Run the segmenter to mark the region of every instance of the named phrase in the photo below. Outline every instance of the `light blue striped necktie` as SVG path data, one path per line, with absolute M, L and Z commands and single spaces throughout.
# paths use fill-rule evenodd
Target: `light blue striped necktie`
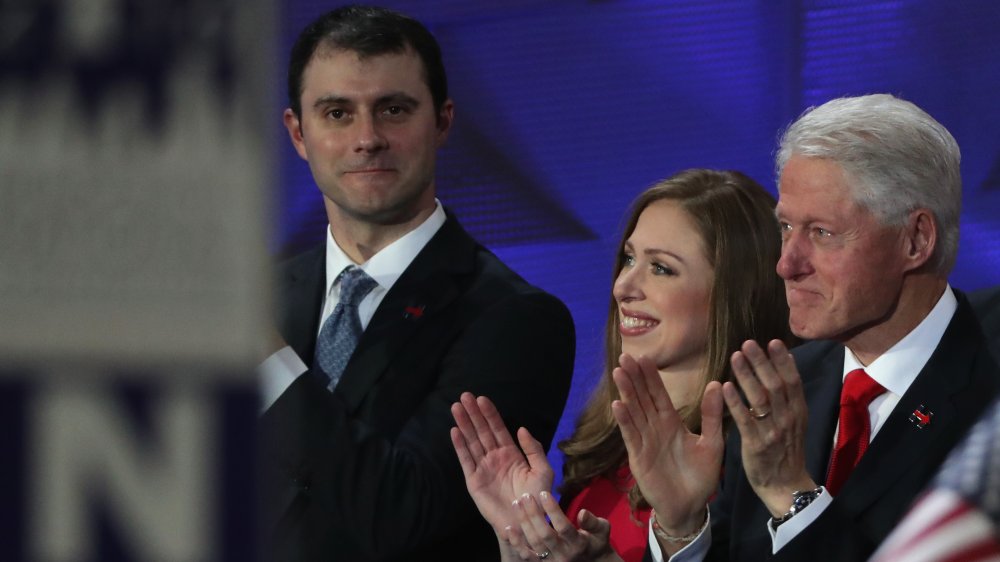
M 374 287 L 378 284 L 360 268 L 351 265 L 342 271 L 338 277 L 340 285 L 340 298 L 334 310 L 324 323 L 317 340 L 315 363 L 329 380 L 327 388 L 332 392 L 336 386 L 363 332 L 357 306 Z

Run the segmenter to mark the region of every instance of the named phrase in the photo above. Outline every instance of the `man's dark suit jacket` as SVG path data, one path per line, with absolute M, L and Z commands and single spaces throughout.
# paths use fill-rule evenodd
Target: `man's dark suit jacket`
M 732 431 L 726 445 L 725 471 L 721 491 L 711 506 L 713 544 L 708 559 L 741 561 L 768 560 L 854 561 L 867 559 L 898 522 L 936 472 L 950 450 L 962 439 L 1000 390 L 1000 369 L 987 349 L 980 326 L 965 296 L 956 291 L 958 307 L 936 350 L 874 438 L 867 451 L 839 493 L 821 515 L 772 557 L 771 540 L 765 526 L 770 514 L 749 485 L 742 468 L 739 431 Z M 806 467 L 815 482 L 825 482 L 838 417 L 844 353 L 842 344 L 816 341 L 792 350 L 802 379 L 809 412 L 806 446 Z M 934 414 L 929 424 L 921 428 L 909 420 L 911 413 L 921 406 Z
M 449 409 L 464 390 L 491 398 L 512 430 L 524 425 L 547 447 L 552 439 L 568 394 L 574 361 L 575 337 L 571 314 L 559 300 L 528 284 L 467 234 L 451 215 L 386 295 L 366 329 L 333 394 L 312 371 L 298 378 L 260 419 L 261 470 L 266 560 L 488 560 L 498 558 L 496 539 L 472 503 L 448 431 L 454 424 Z M 325 282 L 325 248 L 321 247 L 285 263 L 279 281 L 279 331 L 307 365 L 312 362 Z
M 970 303 L 977 314 L 988 343 L 992 350 L 995 358 L 1000 362 L 1000 286 L 977 290 L 970 293 L 968 297 Z

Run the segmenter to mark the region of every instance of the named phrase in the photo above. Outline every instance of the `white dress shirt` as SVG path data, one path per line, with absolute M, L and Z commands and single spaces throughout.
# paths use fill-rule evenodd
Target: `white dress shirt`
M 331 230 L 327 228 L 326 257 L 326 283 L 318 332 L 339 301 L 340 287 L 337 278 L 344 268 L 354 265 L 364 270 L 378 285 L 358 304 L 358 312 L 363 331 L 367 327 L 383 298 L 419 253 L 446 221 L 446 215 L 440 202 L 436 200 L 436 210 L 421 224 L 374 255 L 365 263 L 357 264 L 343 251 L 333 238 Z M 289 345 L 269 356 L 258 368 L 261 397 L 261 412 L 265 412 L 297 378 L 308 370 L 306 362 L 295 353 Z
M 957 308 L 957 300 L 949 284 L 929 314 L 910 332 L 867 366 L 863 365 L 849 348 L 845 348 L 845 353 L 842 378 L 854 369 L 863 368 L 868 375 L 887 390 L 869 404 L 870 425 L 871 429 L 869 442 L 872 441 L 903 395 L 926 364 L 937 347 Z M 833 500 L 833 496 L 823 486 L 821 495 L 793 517 L 774 530 L 770 524 L 770 518 L 763 522 L 772 538 L 772 553 L 775 553 L 820 516 Z M 703 561 L 711 544 L 711 529 L 709 525 L 695 540 L 670 558 L 671 562 Z M 648 536 L 654 562 L 664 562 L 663 554 L 650 526 Z M 835 430 L 831 450 L 835 444 L 836 434 Z

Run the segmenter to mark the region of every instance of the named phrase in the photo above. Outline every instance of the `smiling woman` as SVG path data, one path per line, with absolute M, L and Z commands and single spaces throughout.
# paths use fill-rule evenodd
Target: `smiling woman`
M 661 375 L 676 404 L 691 404 L 697 399 L 699 374 L 705 367 L 708 333 L 707 328 L 709 307 L 714 271 L 695 223 L 676 200 L 662 199 L 650 203 L 640 215 L 634 231 L 625 242 L 620 271 L 613 287 L 613 294 L 618 306 L 619 328 L 623 351 L 635 357 L 644 356 L 651 358 L 663 369 Z
M 611 376 L 618 366 L 635 363 L 633 356 L 649 367 L 653 382 L 660 381 L 688 431 L 701 432 L 700 404 L 708 383 L 732 379 L 729 358 L 745 340 L 767 341 L 779 339 L 792 344 L 783 286 L 775 270 L 781 246 L 774 199 L 759 185 L 740 172 L 695 169 L 681 172 L 644 191 L 635 201 L 619 246 L 607 324 L 604 374 L 577 423 L 573 435 L 559 445 L 565 455 L 562 512 L 547 493 L 553 475 L 540 446 L 524 429 L 517 434 L 523 455 L 504 428 L 499 412 L 488 399 L 467 394 L 451 408 L 456 424 L 451 437 L 465 472 L 466 484 L 481 513 L 496 529 L 505 561 L 534 556 L 540 559 L 568 560 L 582 554 L 586 559 L 609 560 L 616 554 L 627 562 L 639 562 L 645 553 L 651 508 L 642 496 L 630 471 L 626 447 L 611 407 L 621 396 Z M 646 386 L 643 395 L 648 400 L 668 399 L 660 389 Z M 511 509 L 510 498 L 523 494 Z M 520 530 L 508 525 L 509 520 L 520 524 Z
M 787 325 L 788 311 L 782 284 L 775 270 L 782 242 L 774 214 L 775 200 L 761 186 L 740 172 L 696 169 L 684 171 L 647 189 L 635 200 L 620 245 L 606 327 L 604 373 L 569 439 L 558 444 L 566 456 L 561 501 L 570 521 L 577 522 L 582 509 L 611 521 L 610 545 L 625 561 L 641 560 L 646 546 L 649 509 L 629 471 L 625 446 L 610 407 L 619 394 L 610 376 L 623 352 L 652 359 L 672 400 L 690 431 L 700 432 L 700 401 L 706 385 L 712 381 L 725 381 L 732 378 L 728 358 L 744 341 L 794 340 Z

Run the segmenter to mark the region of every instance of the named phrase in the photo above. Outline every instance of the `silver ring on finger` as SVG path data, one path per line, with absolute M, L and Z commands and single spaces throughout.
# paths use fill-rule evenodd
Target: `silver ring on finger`
M 759 412 L 754 409 L 756 408 L 750 407 L 749 412 L 755 420 L 762 420 L 769 416 L 771 412 L 769 409 L 763 412 Z
M 535 553 L 536 556 L 541 560 L 547 559 L 551 554 L 551 552 L 547 550 L 541 553 Z

